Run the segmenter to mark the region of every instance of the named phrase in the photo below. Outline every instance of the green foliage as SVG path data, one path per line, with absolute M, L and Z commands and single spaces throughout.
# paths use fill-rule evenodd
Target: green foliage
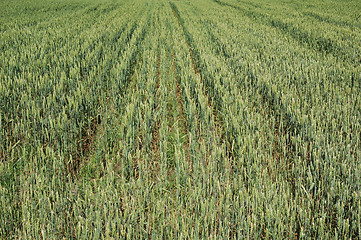
M 171 239 L 318 238 L 358 238 L 361 230 L 360 161 L 361 157 L 360 32 L 360 23 L 354 20 L 360 5 L 358 1 L 304 1 L 252 0 L 136 1 L 40 0 L 0 2 L 0 238 L 9 239 Z

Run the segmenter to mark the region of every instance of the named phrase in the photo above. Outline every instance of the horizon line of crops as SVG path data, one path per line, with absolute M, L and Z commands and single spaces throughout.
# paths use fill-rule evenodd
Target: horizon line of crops
M 266 2 L 258 3 L 251 1 L 247 1 L 237 0 L 237 2 L 250 6 L 249 8 L 259 9 L 263 8 L 267 8 L 267 10 L 272 10 L 276 8 L 283 11 L 287 11 L 291 10 L 291 12 L 296 11 L 303 16 L 312 18 L 320 22 L 330 24 L 330 26 L 337 25 L 335 26 L 344 27 L 346 26 L 351 29 L 360 28 L 361 26 L 356 24 L 360 16 L 358 13 L 351 15 L 350 13 L 344 14 L 336 8 L 341 8 L 336 4 L 344 5 L 341 7 L 346 7 L 350 10 L 351 5 L 345 5 L 339 2 L 329 2 L 321 4 L 312 5 L 308 5 L 306 9 L 303 9 L 304 5 L 296 2 L 289 3 L 280 7 L 280 2 L 274 2 L 273 6 Z M 318 11 L 322 10 L 322 12 Z
M 233 8 L 243 13 L 248 17 L 263 24 L 271 26 L 290 36 L 296 40 L 301 44 L 305 45 L 317 51 L 322 52 L 326 54 L 332 54 L 337 58 L 344 61 L 351 62 L 354 66 L 358 66 L 361 61 L 357 54 L 353 53 L 352 48 L 351 51 L 345 48 L 343 42 L 337 42 L 330 38 L 312 34 L 307 32 L 291 23 L 284 22 L 284 21 L 279 19 L 275 19 L 271 16 L 262 13 L 257 11 L 249 10 L 238 5 L 233 4 L 226 2 L 218 0 L 212 0 L 222 6 L 225 6 Z

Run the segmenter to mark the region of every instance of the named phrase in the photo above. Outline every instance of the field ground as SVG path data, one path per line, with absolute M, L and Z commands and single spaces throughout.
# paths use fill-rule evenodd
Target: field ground
M 1 0 L 0 8 L 0 239 L 270 239 L 358 239 L 361 233 L 361 3 L 357 0 L 193 0 L 134 0 L 51 0 Z

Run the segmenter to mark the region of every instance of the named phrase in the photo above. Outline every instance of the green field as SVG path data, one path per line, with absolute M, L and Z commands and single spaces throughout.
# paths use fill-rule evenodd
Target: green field
M 359 239 L 361 234 L 361 1 L 355 0 L 125 0 L 0 0 L 0 239 Z

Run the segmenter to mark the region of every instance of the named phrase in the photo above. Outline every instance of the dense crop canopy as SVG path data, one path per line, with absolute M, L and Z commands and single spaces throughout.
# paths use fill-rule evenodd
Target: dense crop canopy
M 360 2 L 356 1 L 309 0 L 305 1 L 255 0 L 137 1 L 43 0 L 16 0 L 0 2 L 0 239 L 226 239 L 358 238 L 361 233 L 361 35 Z

